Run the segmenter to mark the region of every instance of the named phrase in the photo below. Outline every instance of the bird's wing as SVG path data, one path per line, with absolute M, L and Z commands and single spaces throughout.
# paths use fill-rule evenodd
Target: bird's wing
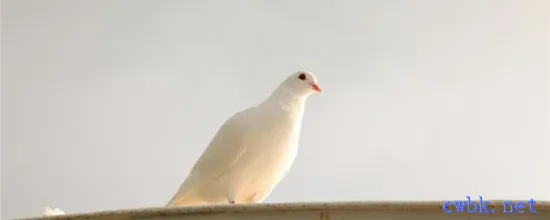
M 220 128 L 206 149 L 191 170 L 191 174 L 199 174 L 208 178 L 217 179 L 226 174 L 233 169 L 235 164 L 240 161 L 241 157 L 248 149 L 247 140 L 252 133 L 250 125 L 251 118 L 249 118 L 254 116 L 250 114 L 248 109 L 234 115 L 225 122 Z
M 247 156 L 244 158 L 240 157 L 248 150 L 247 139 L 251 132 L 250 122 L 253 118 L 255 114 L 254 109 L 250 108 L 234 115 L 227 120 L 220 128 L 209 144 L 206 149 L 192 168 L 189 176 L 180 187 L 178 191 L 169 204 L 175 202 L 178 198 L 183 196 L 207 181 L 213 181 L 238 169 L 239 165 L 246 164 L 244 160 L 253 158 Z

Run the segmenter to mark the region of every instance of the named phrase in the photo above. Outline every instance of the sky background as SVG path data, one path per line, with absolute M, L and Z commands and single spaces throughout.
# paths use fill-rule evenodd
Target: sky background
M 4 0 L 1 7 L 2 43 L 2 79 L 1 83 L 2 113 L 1 196 L 2 219 L 41 215 L 45 205 L 59 207 L 68 213 L 161 206 L 170 199 L 221 124 L 234 113 L 262 101 L 288 75 L 298 70 L 308 70 L 315 74 L 324 92 L 308 99 L 303 123 L 299 154 L 289 174 L 265 202 L 287 202 L 372 200 L 446 200 L 482 196 L 488 199 L 550 200 L 549 83 L 550 43 L 550 2 L 545 0 L 465 0 L 295 1 L 129 0 L 125 1 L 59 0 Z

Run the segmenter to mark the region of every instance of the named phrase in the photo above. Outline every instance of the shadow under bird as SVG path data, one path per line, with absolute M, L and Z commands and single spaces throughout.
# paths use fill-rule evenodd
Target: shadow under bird
M 175 194 L 166 206 L 208 205 L 213 204 L 256 203 L 262 202 L 272 191 L 279 182 L 285 177 L 294 161 L 298 150 L 298 143 L 306 99 L 313 93 L 321 93 L 322 90 L 313 74 L 306 71 L 299 71 L 287 77 L 272 93 L 266 100 L 257 105 L 244 110 L 233 115 L 222 125 Z

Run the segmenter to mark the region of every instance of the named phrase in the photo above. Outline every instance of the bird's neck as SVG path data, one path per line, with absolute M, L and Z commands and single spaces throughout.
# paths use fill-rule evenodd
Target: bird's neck
M 297 95 L 292 92 L 284 87 L 280 85 L 270 96 L 270 97 L 259 105 L 264 106 L 278 107 L 285 110 L 297 110 L 299 113 L 303 112 L 304 106 L 308 95 Z

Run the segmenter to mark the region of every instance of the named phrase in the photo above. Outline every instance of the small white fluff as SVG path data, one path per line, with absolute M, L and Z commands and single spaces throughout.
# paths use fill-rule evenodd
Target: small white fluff
M 264 200 L 287 173 L 294 161 L 297 153 L 303 113 L 306 100 L 311 94 L 322 91 L 313 74 L 306 71 L 299 71 L 287 77 L 272 93 L 266 100 L 258 105 L 244 110 L 233 115 L 222 125 L 175 194 L 166 206 L 176 206 L 245 203 L 258 203 Z
M 65 215 L 64 211 L 62 211 L 62 210 L 58 208 L 53 209 L 49 206 L 47 206 L 44 208 L 43 215 L 46 216 L 50 216 L 61 215 Z

